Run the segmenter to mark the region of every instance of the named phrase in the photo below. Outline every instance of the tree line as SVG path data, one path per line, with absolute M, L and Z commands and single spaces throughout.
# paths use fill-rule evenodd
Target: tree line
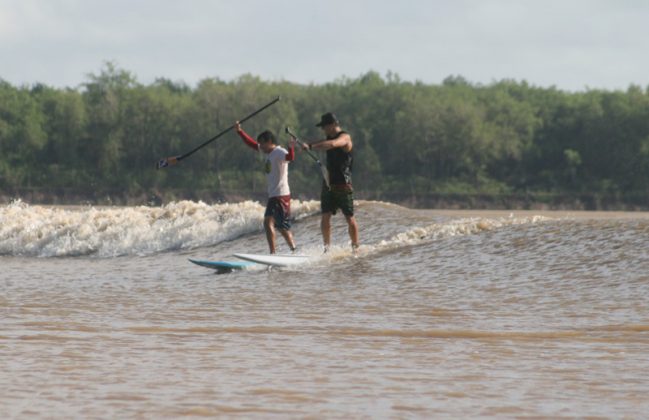
M 266 81 L 248 74 L 230 82 L 208 77 L 194 87 L 162 78 L 148 85 L 140 84 L 132 73 L 107 62 L 97 74 L 88 74 L 86 82 L 75 88 L 54 88 L 41 84 L 14 86 L 0 79 L 0 190 L 65 188 L 92 191 L 120 191 L 132 195 L 178 191 L 207 190 L 218 192 L 260 193 L 266 190 L 261 157 L 244 146 L 235 133 L 229 133 L 172 168 L 155 170 L 157 159 L 185 153 L 280 94 L 282 100 L 243 125 L 253 135 L 270 128 L 285 145 L 288 140 L 283 127 L 289 126 L 304 139 L 318 139 L 322 133 L 314 126 L 324 112 L 333 111 L 353 137 L 355 148 L 354 184 L 361 195 L 379 197 L 406 193 L 414 195 L 464 193 L 497 194 L 525 193 L 643 195 L 649 193 L 649 90 L 632 85 L 625 91 L 588 90 L 579 93 L 533 86 L 524 81 L 502 80 L 485 85 L 475 84 L 455 75 L 438 84 L 403 81 L 396 74 L 369 72 L 357 78 L 342 78 L 332 83 L 303 85 L 285 81 Z M 294 194 L 318 195 L 320 181 L 316 166 L 304 155 L 291 165 L 290 181 Z

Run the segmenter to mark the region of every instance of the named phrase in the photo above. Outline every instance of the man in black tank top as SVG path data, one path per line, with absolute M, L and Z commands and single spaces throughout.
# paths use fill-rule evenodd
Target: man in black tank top
M 354 214 L 352 178 L 353 150 L 353 143 L 350 135 L 341 129 L 338 119 L 333 113 L 327 113 L 321 116 L 321 121 L 316 126 L 320 127 L 326 135 L 326 139 L 309 143 L 306 147 L 313 150 L 325 150 L 327 155 L 327 168 L 329 179 L 329 187 L 324 181 L 321 196 L 321 210 L 322 214 L 321 227 L 325 251 L 329 248 L 331 240 L 331 217 L 340 209 L 345 217 L 348 225 L 348 231 L 354 252 L 359 247 L 358 229 Z

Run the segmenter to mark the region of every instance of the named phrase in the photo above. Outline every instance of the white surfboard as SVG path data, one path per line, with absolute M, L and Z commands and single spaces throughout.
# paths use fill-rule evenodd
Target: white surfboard
M 246 254 L 238 253 L 232 255 L 243 260 L 271 266 L 283 267 L 301 264 L 305 263 L 309 261 L 309 257 L 305 256 L 297 255 L 255 254 Z

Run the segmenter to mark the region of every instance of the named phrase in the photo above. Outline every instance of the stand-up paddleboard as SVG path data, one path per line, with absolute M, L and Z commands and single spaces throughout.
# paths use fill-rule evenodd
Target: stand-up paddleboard
M 273 254 L 269 255 L 261 254 L 232 254 L 237 258 L 254 263 L 263 264 L 270 266 L 283 267 L 301 264 L 308 262 L 310 258 L 308 256 L 294 255 L 277 255 Z
M 219 275 L 220 274 L 229 273 L 236 270 L 241 270 L 256 265 L 255 263 L 251 262 L 236 261 L 232 262 L 220 261 L 215 261 L 199 260 L 189 259 L 189 261 L 197 265 L 208 268 L 215 269 Z

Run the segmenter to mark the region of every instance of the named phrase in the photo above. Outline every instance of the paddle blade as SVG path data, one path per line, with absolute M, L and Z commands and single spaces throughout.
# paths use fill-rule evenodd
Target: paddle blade
M 169 158 L 164 158 L 158 161 L 157 164 L 156 169 L 159 169 L 177 164 L 179 160 L 178 157 L 167 157 Z

